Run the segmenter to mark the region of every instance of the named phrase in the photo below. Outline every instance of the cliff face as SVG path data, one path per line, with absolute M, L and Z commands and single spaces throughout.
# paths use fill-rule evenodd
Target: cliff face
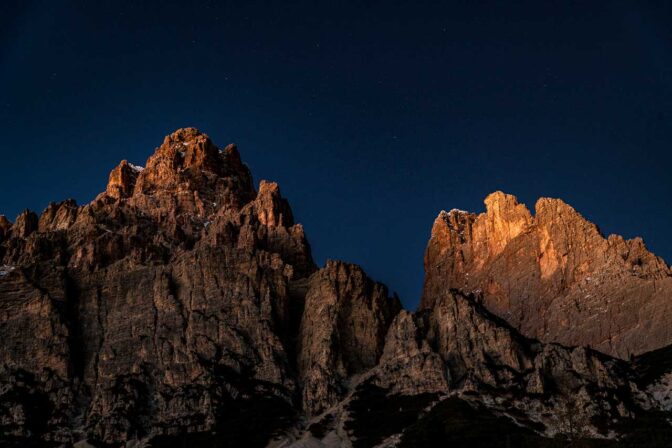
M 357 266 L 331 261 L 309 279 L 298 343 L 298 366 L 303 387 L 302 405 L 309 414 L 317 414 L 340 401 L 347 393 L 349 379 L 374 367 L 381 356 L 388 328 L 401 307 L 397 298 L 388 298 L 386 289 L 383 285 L 375 283 Z
M 567 285 L 585 283 L 586 276 L 634 270 L 626 282 L 609 285 L 623 295 L 653 281 L 657 288 L 669 281 L 669 268 L 638 243 L 604 238 L 567 206 L 538 211 L 535 219 L 510 196 L 492 197 L 489 215 L 442 214 L 435 224 L 427 254 L 427 279 L 421 312 L 402 311 L 399 301 L 355 265 L 330 260 L 321 270 L 315 265 L 301 224 L 295 224 L 291 209 L 276 184 L 262 181 L 257 190 L 234 145 L 220 150 L 201 132 L 188 127 L 170 135 L 141 168 L 124 161 L 111 172 L 106 190 L 90 203 L 79 207 L 73 200 L 50 204 L 40 216 L 26 210 L 12 223 L 0 216 L 0 443 L 9 446 L 67 446 L 85 440 L 94 445 L 119 446 L 129 443 L 149 443 L 153 446 L 306 446 L 397 445 L 406 429 L 450 395 L 547 436 L 562 434 L 562 404 L 571 398 L 588 418 L 613 422 L 605 426 L 585 423 L 592 437 L 615 435 L 612 423 L 636 417 L 645 409 L 667 410 L 667 402 L 659 397 L 666 371 L 655 377 L 632 365 L 585 348 L 570 348 L 527 338 L 514 328 L 533 335 L 525 325 L 537 310 L 545 320 L 559 304 L 538 302 L 529 310 L 518 299 L 500 294 L 519 286 L 507 273 L 563 301 Z M 490 264 L 512 268 L 495 271 L 510 282 L 485 295 L 466 293 L 491 271 Z M 631 338 L 613 339 L 611 347 L 644 339 L 650 333 L 632 327 Z M 502 304 L 516 305 L 526 319 L 511 318 Z M 565 342 L 560 331 L 542 339 Z M 582 251 L 574 246 L 578 233 L 586 245 Z M 605 270 L 619 259 L 619 269 Z M 550 222 L 558 212 L 564 219 Z
M 426 280 L 420 308 L 432 308 L 437 297 L 446 289 L 454 288 L 481 295 L 485 307 L 514 326 L 527 336 L 568 345 L 585 345 L 608 354 L 624 358 L 668 345 L 672 340 L 672 272 L 665 262 L 648 251 L 641 239 L 625 240 L 617 234 L 604 238 L 598 229 L 561 200 L 544 198 L 537 202 L 534 216 L 512 196 L 497 191 L 485 199 L 486 212 L 478 215 L 456 210 L 440 213 L 435 222 L 425 256 Z
M 30 376 L 34 393 L 50 398 L 56 387 L 68 394 L 58 421 L 51 419 L 40 429 L 46 438 L 60 439 L 63 427 L 80 425 L 92 438 L 112 442 L 143 436 L 151 428 L 188 428 L 195 432 L 212 430 L 215 422 L 226 422 L 228 408 L 253 399 L 281 399 L 289 403 L 297 391 L 288 356 L 293 328 L 298 326 L 301 308 L 289 295 L 289 284 L 316 271 L 302 227 L 293 223 L 291 211 L 274 183 L 262 183 L 256 192 L 248 169 L 242 163 L 234 145 L 219 151 L 206 136 L 191 128 L 170 134 L 142 168 L 123 162 L 112 171 L 106 191 L 89 204 L 78 208 L 72 201 L 50 205 L 39 219 L 32 212 L 24 212 L 4 234 L 2 265 L 6 266 L 0 285 L 3 315 L 0 332 L 6 339 L 0 346 L 0 354 L 7 372 L 3 379 L 14 385 L 17 372 Z M 37 431 L 21 418 L 13 417 L 2 432 L 20 438 Z M 20 402 L 10 412 L 28 414 Z

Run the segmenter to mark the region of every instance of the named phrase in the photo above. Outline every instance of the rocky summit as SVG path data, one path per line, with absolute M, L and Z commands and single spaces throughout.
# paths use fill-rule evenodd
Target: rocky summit
M 605 238 L 596 227 L 559 199 L 539 199 L 534 216 L 512 196 L 497 192 L 486 198 L 486 213 L 441 212 L 433 227 L 425 258 L 426 280 L 419 311 L 403 310 L 399 300 L 357 266 L 337 260 L 316 267 L 305 234 L 276 183 L 262 181 L 257 188 L 235 145 L 218 148 L 205 134 L 189 127 L 169 134 L 142 168 L 124 161 L 112 170 L 106 190 L 88 204 L 79 206 L 72 200 L 51 204 L 39 215 L 26 209 L 13 223 L 0 215 L 0 445 L 47 447 L 272 447 L 513 446 L 670 446 L 672 410 L 672 274 L 667 263 L 650 253 L 640 239 Z
M 558 199 L 542 198 L 537 201 L 534 215 L 513 196 L 496 191 L 485 199 L 486 212 L 478 215 L 457 210 L 441 212 L 435 221 L 425 257 L 426 278 L 421 308 L 432 308 L 436 298 L 444 288 L 454 288 L 475 293 L 488 309 L 511 324 L 525 335 L 543 341 L 591 347 L 602 352 L 625 359 L 668 345 L 672 342 L 672 271 L 664 261 L 647 250 L 641 238 L 626 240 L 618 235 L 603 236 L 597 226 L 586 220 L 569 205 Z

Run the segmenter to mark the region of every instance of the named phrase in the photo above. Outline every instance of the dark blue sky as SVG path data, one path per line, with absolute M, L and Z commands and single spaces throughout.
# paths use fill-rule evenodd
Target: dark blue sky
M 607 232 L 643 237 L 652 251 L 672 261 L 672 4 L 668 2 L 382 2 L 291 2 L 224 4 L 189 2 L 96 2 L 47 0 L 0 3 L 0 211 L 13 219 L 25 206 L 40 212 L 49 201 L 73 197 L 83 204 L 103 190 L 110 170 L 123 158 L 142 164 L 167 133 L 179 127 L 197 126 L 221 146 L 235 141 L 256 179 L 276 180 L 305 227 L 318 263 L 334 257 L 361 264 L 373 277 L 388 284 L 411 309 L 418 303 L 423 275 L 422 257 L 433 219 L 441 209 L 459 208 L 482 212 L 482 199 L 497 188 L 513 194 L 531 207 L 539 196 L 561 197 Z

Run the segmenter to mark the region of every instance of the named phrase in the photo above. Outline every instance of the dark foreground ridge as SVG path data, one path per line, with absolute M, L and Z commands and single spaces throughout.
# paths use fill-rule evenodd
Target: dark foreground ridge
M 427 279 L 420 311 L 406 312 L 385 286 L 372 280 L 356 265 L 331 260 L 321 269 L 314 264 L 305 235 L 276 184 L 262 181 L 257 189 L 234 144 L 219 150 L 205 134 L 189 127 L 170 134 L 141 168 L 124 161 L 111 172 L 107 189 L 89 204 L 79 206 L 72 200 L 52 204 L 39 216 L 27 210 L 13 222 L 0 218 L 0 446 L 154 446 L 243 446 L 304 447 L 435 446 L 440 443 L 481 446 L 670 446 L 672 368 L 663 359 L 672 336 L 666 328 L 670 269 L 637 240 L 605 239 L 566 205 L 546 201 L 533 219 L 511 197 L 499 193 L 487 199 L 487 214 L 442 213 L 434 226 L 426 257 Z M 659 349 L 631 360 L 625 354 Z M 577 291 L 600 299 L 579 298 Z

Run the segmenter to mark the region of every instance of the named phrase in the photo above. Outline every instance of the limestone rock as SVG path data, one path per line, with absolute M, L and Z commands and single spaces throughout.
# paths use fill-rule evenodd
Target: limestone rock
M 235 409 L 253 408 L 262 402 L 274 404 L 263 408 L 283 413 L 277 421 L 291 414 L 298 387 L 291 364 L 304 298 L 289 295 L 289 284 L 307 278 L 315 269 L 302 226 L 294 224 L 290 208 L 275 184 L 262 182 L 259 193 L 253 187 L 252 178 L 233 145 L 220 152 L 205 135 L 191 128 L 172 133 L 148 160 L 143 170 L 124 161 L 112 172 L 107 189 L 91 203 L 79 207 L 72 201 L 50 204 L 39 220 L 33 212 L 23 212 L 11 228 L 4 223 L 0 282 L 1 382 L 12 394 L 53 397 L 54 381 L 61 382 L 67 393 L 46 419 L 60 424 L 32 427 L 23 400 L 1 409 L 0 422 L 7 422 L 14 435 L 71 443 L 85 437 L 110 444 L 173 433 L 237 430 Z M 30 388 L 25 390 L 15 381 L 16 375 L 29 375 Z
M 110 174 L 108 184 L 106 190 L 106 194 L 110 197 L 117 199 L 126 198 L 132 196 L 135 185 L 140 169 L 130 164 L 124 159 Z
M 603 237 L 598 228 L 561 200 L 544 198 L 537 202 L 534 217 L 512 196 L 497 192 L 486 198 L 486 212 L 479 215 L 459 211 L 441 212 L 435 221 L 425 255 L 426 275 L 421 308 L 432 308 L 436 299 L 443 291 L 454 288 L 481 296 L 486 307 L 528 336 L 544 341 L 575 345 L 587 345 L 603 352 L 624 358 L 664 346 L 672 343 L 672 272 L 663 260 L 649 252 L 639 238 L 627 241 L 618 236 Z
M 401 307 L 398 298 L 388 298 L 386 287 L 370 280 L 358 266 L 335 261 L 328 261 L 325 267 L 310 277 L 299 336 L 298 366 L 303 385 L 303 405 L 309 414 L 317 414 L 342 399 L 346 392 L 349 378 L 374 367 L 382 354 L 388 328 Z
M 439 354 L 432 349 L 423 329 L 422 322 L 417 322 L 417 317 L 403 309 L 396 317 L 389 329 L 380 361 L 378 366 L 373 372 L 374 383 L 394 394 L 405 395 L 413 395 L 431 393 L 446 393 L 450 391 L 451 373 Z
M 668 342 L 666 304 L 670 269 L 637 239 L 606 238 L 567 205 L 555 200 L 540 200 L 534 217 L 512 197 L 498 192 L 486 200 L 488 212 L 479 216 L 457 211 L 444 213 L 436 220 L 426 258 L 426 279 L 422 309 L 415 313 L 401 310 L 399 300 L 355 265 L 332 260 L 317 269 L 304 231 L 275 183 L 262 181 L 257 189 L 234 144 L 220 150 L 200 131 L 187 127 L 167 136 L 142 168 L 123 161 L 111 174 L 107 188 L 90 203 L 79 206 L 72 200 L 50 204 L 40 217 L 27 210 L 12 224 L 0 215 L 0 446 L 74 445 L 117 446 L 324 446 L 343 444 L 395 446 L 406 429 L 447 396 L 460 396 L 549 437 L 560 431 L 561 403 L 571 398 L 593 421 L 630 421 L 645 409 L 670 410 L 665 397 L 670 383 L 667 366 L 654 380 L 640 370 L 641 357 L 631 364 L 583 347 L 568 347 L 547 341 L 576 342 L 619 354 Z M 592 343 L 609 334 L 609 343 Z M 390 423 L 371 418 L 386 415 Z
M 37 215 L 33 212 L 29 210 L 26 210 L 18 216 L 14 225 L 12 228 L 14 234 L 19 238 L 26 238 L 38 229 L 38 219 Z
M 78 210 L 77 204 L 74 200 L 71 199 L 58 203 L 51 202 L 39 218 L 38 229 L 41 233 L 60 230 L 67 230 L 76 221 Z
M 9 234 L 11 230 L 12 224 L 4 215 L 0 215 L 0 241 L 9 235 Z

